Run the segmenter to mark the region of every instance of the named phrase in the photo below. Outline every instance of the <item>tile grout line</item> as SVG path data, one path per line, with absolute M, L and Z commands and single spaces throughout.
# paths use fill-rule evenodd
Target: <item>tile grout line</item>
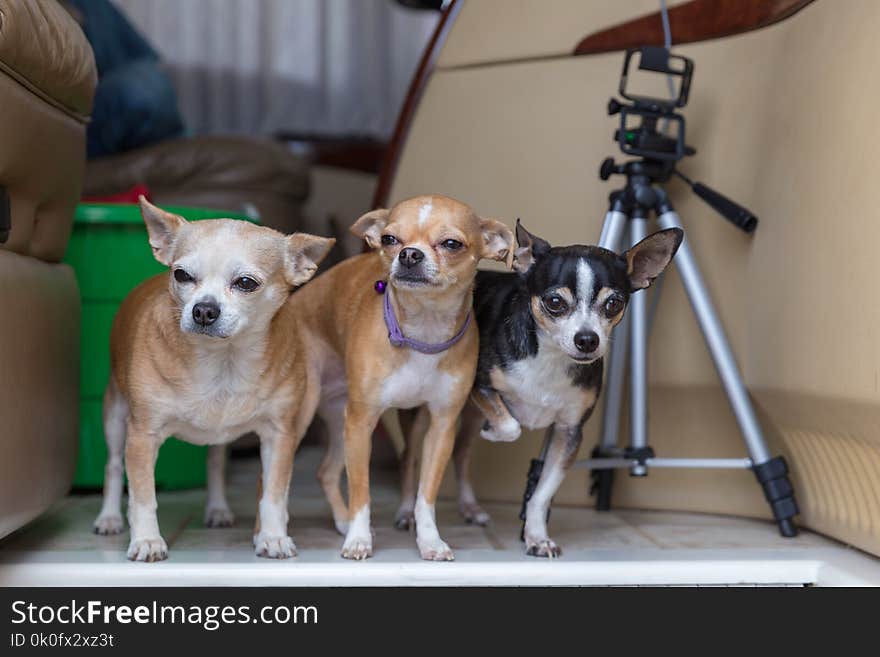
M 669 549 L 670 547 L 654 537 L 636 524 L 631 521 L 623 515 L 616 515 L 616 517 L 624 522 L 629 527 L 641 536 L 645 538 L 657 547 L 661 549 Z
M 484 535 L 494 550 L 499 551 L 503 551 L 505 548 L 504 544 L 495 533 L 491 523 L 482 527 Z
M 169 537 L 166 543 L 169 549 L 181 535 L 194 516 L 190 514 L 185 516 L 172 533 Z

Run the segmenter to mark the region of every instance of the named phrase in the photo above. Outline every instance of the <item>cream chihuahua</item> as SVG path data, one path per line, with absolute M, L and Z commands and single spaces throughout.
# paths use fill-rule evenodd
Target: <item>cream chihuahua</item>
M 124 301 L 114 321 L 111 336 L 111 373 L 104 399 L 104 424 L 108 450 L 103 507 L 93 526 L 98 534 L 118 533 L 124 528 L 120 511 L 123 482 L 123 451 L 129 490 L 129 519 L 131 534 L 127 557 L 138 562 L 164 560 L 169 552 L 158 526 L 154 471 L 159 446 L 171 435 L 198 445 L 223 445 L 252 430 L 261 436 L 262 485 L 254 543 L 257 556 L 280 558 L 295 556 L 296 548 L 288 533 L 287 499 L 294 454 L 318 403 L 321 384 L 308 364 L 298 333 L 289 328 L 297 322 L 287 301 L 293 288 L 309 280 L 335 240 L 303 234 L 283 235 L 268 228 L 230 219 L 206 220 L 190 223 L 139 198 L 155 259 L 171 269 L 140 284 Z M 230 524 L 232 519 L 221 481 L 211 482 L 206 513 L 208 525 Z M 214 463 L 210 471 L 223 477 L 222 463 Z M 211 460 L 222 459 L 223 452 L 214 448 Z

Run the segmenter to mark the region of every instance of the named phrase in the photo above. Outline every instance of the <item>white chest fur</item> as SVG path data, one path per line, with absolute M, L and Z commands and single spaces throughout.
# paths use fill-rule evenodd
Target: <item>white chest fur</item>
M 403 346 L 409 354 L 406 362 L 398 368 L 383 382 L 381 400 L 385 408 L 410 408 L 427 403 L 437 406 L 444 405 L 459 382 L 458 377 L 438 369 L 439 363 L 446 353 L 425 354 Z M 405 336 L 426 343 L 441 343 L 450 339 L 461 327 L 456 324 L 462 303 L 461 299 L 452 299 L 449 303 L 422 308 L 400 326 Z M 471 381 L 463 385 L 471 386 Z M 471 303 L 468 297 L 467 304 Z
M 215 444 L 229 442 L 246 432 L 259 429 L 259 425 L 272 417 L 275 408 L 272 400 L 262 399 L 260 394 L 262 351 L 257 344 L 233 349 L 211 349 L 199 354 L 194 362 L 190 380 L 183 391 L 164 400 L 166 430 L 182 439 L 198 444 Z
M 381 402 L 387 408 L 410 408 L 427 403 L 442 406 L 449 398 L 458 382 L 456 376 L 438 369 L 438 363 L 444 354 L 424 354 L 411 350 L 407 361 L 393 372 L 382 384 Z
M 587 405 L 595 399 L 594 395 L 574 385 L 567 371 L 572 363 L 571 359 L 561 351 L 543 345 L 536 356 L 517 361 L 497 377 L 493 377 L 493 384 L 501 393 L 512 414 L 521 425 L 530 429 L 543 429 L 553 424 L 570 425 L 578 423 L 587 409 Z

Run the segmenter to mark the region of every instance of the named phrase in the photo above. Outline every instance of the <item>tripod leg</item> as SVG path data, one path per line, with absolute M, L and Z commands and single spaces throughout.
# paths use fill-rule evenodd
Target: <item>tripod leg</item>
M 630 448 L 636 454 L 648 447 L 647 428 L 648 405 L 647 400 L 647 346 L 648 318 L 647 295 L 642 293 L 633 295 L 630 300 L 628 312 L 629 318 L 630 366 L 630 429 L 631 433 Z M 647 236 L 647 217 L 632 217 L 630 223 L 630 242 L 635 245 Z M 640 464 L 632 467 L 630 473 L 634 476 L 644 476 L 648 473 L 646 466 Z
M 619 325 L 614 330 L 614 336 L 609 357 L 608 372 L 604 388 L 605 402 L 601 424 L 600 445 L 603 450 L 607 451 L 616 447 L 620 421 L 620 414 L 622 406 L 624 382 L 629 342 L 629 332 L 630 316 L 625 314 Z
M 617 446 L 624 383 L 629 343 L 629 329 L 630 319 L 629 314 L 625 314 L 619 325 L 615 329 L 610 353 L 607 359 L 607 374 L 604 389 L 605 402 L 602 415 L 599 452 L 606 455 Z M 617 242 L 611 250 L 622 251 L 626 248 L 627 238 L 621 230 Z
M 601 234 L 598 242 L 598 246 L 617 252 L 625 232 L 626 223 L 628 219 L 627 215 L 622 211 L 612 208 L 606 214 Z
M 725 333 L 705 286 L 686 236 L 674 259 L 691 304 L 745 441 L 755 474 L 761 484 L 782 536 L 796 536 L 797 530 L 792 519 L 799 512 L 789 480 L 787 465 L 782 457 L 771 458 L 753 407 Z M 681 220 L 674 211 L 669 210 L 659 216 L 658 221 L 662 228 L 682 227 Z
M 605 401 L 602 412 L 600 443 L 593 451 L 593 458 L 608 456 L 617 445 L 627 357 L 629 316 L 625 314 L 623 320 L 615 329 L 610 354 L 606 357 L 607 373 L 603 389 Z M 599 245 L 615 252 L 620 252 L 628 242 L 624 227 L 629 217 L 620 211 L 610 210 L 606 216 Z M 590 494 L 596 494 L 596 510 L 601 511 L 609 511 L 611 507 L 611 490 L 614 472 L 612 469 L 596 469 L 591 473 L 592 483 Z

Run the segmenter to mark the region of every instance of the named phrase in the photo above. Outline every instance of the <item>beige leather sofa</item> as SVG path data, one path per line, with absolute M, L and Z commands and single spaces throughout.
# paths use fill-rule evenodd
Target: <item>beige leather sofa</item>
M 91 49 L 77 24 L 55 0 L 0 0 L 0 184 L 8 194 L 11 226 L 7 241 L 0 245 L 0 538 L 29 521 L 68 491 L 74 471 L 78 440 L 79 333 L 80 307 L 78 290 L 72 270 L 61 263 L 71 229 L 74 207 L 80 195 L 85 159 L 85 127 L 91 106 L 96 77 Z
M 876 73 L 876 26 L 880 24 L 880 4 L 871 0 L 817 0 L 783 22 L 745 34 L 676 47 L 697 62 L 688 108 L 688 139 L 699 151 L 681 170 L 720 189 L 756 212 L 762 222 L 753 238 L 736 231 L 677 183 L 669 186 L 728 332 L 774 453 L 784 453 L 791 467 L 804 525 L 880 555 L 880 308 L 873 287 L 880 220 L 876 215 L 876 156 L 880 149 L 880 134 L 872 128 L 880 94 L 880 80 Z M 617 118 L 605 116 L 607 99 L 616 92 L 622 60 L 621 52 L 574 57 L 575 46 L 588 34 L 658 9 L 656 0 L 553 0 L 519 0 L 513 12 L 507 0 L 464 0 L 419 103 L 390 190 L 390 203 L 415 193 L 446 192 L 511 223 L 519 216 L 531 230 L 555 243 L 595 243 L 613 182 L 600 182 L 597 168 L 604 156 L 620 155 L 611 138 Z M 650 438 L 657 452 L 665 456 L 743 456 L 745 451 L 677 275 L 668 278 L 650 342 Z M 615 506 L 700 511 L 768 517 L 768 508 L 751 473 L 740 471 L 654 470 L 644 480 L 618 476 L 613 499 Z M 487 499 L 519 500 L 529 459 L 539 451 L 540 435 L 529 435 L 512 445 L 478 444 L 473 472 L 478 494 Z M 588 473 L 573 470 L 555 502 L 590 505 Z M 583 457 L 596 444 L 599 420 L 587 424 Z

